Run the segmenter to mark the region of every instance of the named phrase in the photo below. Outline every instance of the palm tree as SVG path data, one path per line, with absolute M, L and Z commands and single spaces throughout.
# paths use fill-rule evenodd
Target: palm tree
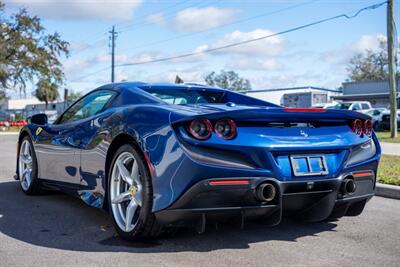
M 37 85 L 37 88 L 35 92 L 35 96 L 41 101 L 44 101 L 46 105 L 46 109 L 49 102 L 53 102 L 54 101 L 58 98 L 59 94 L 58 90 L 57 85 L 49 80 L 45 79 L 38 81 Z

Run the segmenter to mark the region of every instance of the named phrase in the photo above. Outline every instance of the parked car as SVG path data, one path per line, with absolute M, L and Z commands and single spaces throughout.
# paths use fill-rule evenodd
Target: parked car
M 381 119 L 379 123 L 378 130 L 390 130 L 390 119 L 391 115 L 390 114 L 390 110 L 387 110 L 381 114 Z M 397 120 L 399 126 L 400 124 L 400 110 L 398 110 L 397 113 Z
M 334 103 L 318 103 L 320 104 L 316 104 L 311 107 L 314 108 L 322 108 L 326 109 L 336 104 Z
M 357 101 L 355 102 L 341 102 L 334 104 L 336 105 L 328 106 L 327 109 L 338 109 L 351 110 L 361 112 L 365 112 L 373 108 L 369 101 Z
M 29 195 L 42 193 L 42 189 L 56 189 L 72 193 L 89 205 L 108 210 L 118 234 L 128 240 L 159 235 L 170 226 L 195 226 L 198 232 L 204 232 L 207 223 L 238 221 L 241 225 L 248 220 L 258 219 L 267 225 L 275 225 L 281 222 L 283 214 L 308 221 L 317 221 L 361 214 L 368 200 L 373 197 L 381 149 L 368 115 L 354 111 L 305 108 L 287 108 L 231 91 L 205 86 L 137 83 L 116 83 L 103 86 L 89 93 L 73 104 L 52 124 L 48 123 L 47 114 L 38 114 L 30 117 L 30 123 L 21 130 L 18 140 L 16 179 L 18 179 L 23 192 Z
M 370 116 L 371 116 L 374 130 L 378 130 L 380 129 L 380 125 L 382 118 L 382 114 L 388 111 L 387 110 L 386 108 L 374 108 L 372 109 L 367 111 L 364 113 Z
M 0 110 L 0 121 L 9 121 L 10 119 L 10 113 L 6 111 Z

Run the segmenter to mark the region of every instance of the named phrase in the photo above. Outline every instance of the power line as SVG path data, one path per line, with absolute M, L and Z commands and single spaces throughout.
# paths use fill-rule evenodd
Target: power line
M 310 23 L 306 24 L 276 33 L 260 37 L 247 40 L 240 42 L 230 44 L 208 49 L 201 51 L 188 53 L 175 56 L 167 57 L 151 60 L 128 63 L 116 65 L 116 67 L 122 67 L 140 65 L 153 63 L 173 60 L 202 54 L 210 53 L 216 51 L 238 46 L 254 42 L 281 35 L 313 26 L 341 18 L 351 19 L 356 17 L 364 11 L 376 9 L 382 6 L 388 2 L 386 1 L 379 3 L 375 4 L 362 8 L 352 15 L 345 14 L 345 13 Z
M 95 41 L 89 44 L 87 44 L 87 46 L 75 52 L 72 52 L 72 54 L 76 56 L 77 55 L 91 48 L 96 47 L 101 44 L 105 44 L 103 43 L 107 41 L 107 38 L 105 37 L 98 39 Z
M 175 56 L 167 57 L 151 60 L 135 62 L 128 63 L 115 65 L 115 67 L 122 67 L 140 65 L 153 63 L 173 60 L 202 54 L 210 53 L 216 51 L 238 46 L 258 41 L 276 36 L 285 34 L 320 24 L 341 18 L 351 19 L 356 17 L 364 11 L 376 9 L 382 6 L 388 2 L 386 1 L 380 3 L 374 4 L 360 9 L 355 13 L 353 15 L 349 15 L 345 13 L 310 23 L 306 24 L 276 33 L 260 37 L 226 45 L 208 49 L 201 51 L 183 54 Z M 94 75 L 104 71 L 110 69 L 110 67 L 106 67 L 93 72 L 80 77 L 69 82 L 75 82 Z
M 276 14 L 289 10 L 293 9 L 309 4 L 317 2 L 322 0 L 311 0 L 313 1 L 309 1 L 293 5 L 273 11 L 262 13 L 258 15 L 246 18 L 229 23 L 227 23 L 204 30 L 202 30 L 195 32 L 180 35 L 169 38 L 156 41 L 147 43 L 137 46 L 126 49 L 120 50 L 120 52 L 132 50 L 139 48 L 151 46 L 163 43 L 174 40 L 180 39 L 191 36 L 211 31 L 217 29 L 223 28 L 225 27 L 234 25 L 249 21 L 263 17 L 265 17 L 271 15 Z
M 108 40 L 107 39 L 106 37 L 100 37 L 102 38 L 98 38 L 94 41 L 89 44 L 88 45 L 88 46 L 74 53 L 74 55 L 76 55 L 94 46 L 96 46 L 104 41 Z M 192 0 L 184 0 L 186 1 L 179 2 L 169 6 L 163 9 L 159 9 L 159 11 L 156 11 L 156 13 L 162 12 L 191 1 Z M 127 26 L 124 27 L 127 27 L 132 24 L 134 23 L 131 22 L 127 23 L 128 22 L 120 22 L 122 23 L 118 23 L 114 26 L 118 27 L 119 26 L 123 26 L 125 23 Z M 149 15 L 153 14 L 154 12 L 152 12 L 141 16 L 140 17 L 135 19 L 135 20 L 140 19 L 144 19 Z M 105 32 L 98 32 L 98 33 L 91 35 L 95 37 L 99 36 L 104 35 L 107 33 Z
M 70 81 L 69 81 L 70 83 L 77 82 L 86 78 L 94 75 L 105 71 L 110 69 L 110 66 L 109 66 L 102 68 L 95 71 L 81 76 L 77 78 Z

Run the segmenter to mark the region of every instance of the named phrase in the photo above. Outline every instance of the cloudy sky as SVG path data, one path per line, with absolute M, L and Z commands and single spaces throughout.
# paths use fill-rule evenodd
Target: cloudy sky
M 296 1 L 284 0 L 149 0 L 121 0 L 5 0 L 7 11 L 12 12 L 21 7 L 27 8 L 30 13 L 40 16 L 45 27 L 52 32 L 56 31 L 71 44 L 71 56 L 63 61 L 66 75 L 66 87 L 75 91 L 86 92 L 110 81 L 109 31 L 114 24 L 118 33 L 116 51 L 116 65 L 139 62 L 205 50 L 272 34 L 343 13 L 353 14 L 361 8 L 381 1 L 378 0 L 300 0 Z M 132 66 L 120 67 L 116 68 L 116 81 L 123 80 L 157 82 L 173 82 L 176 74 L 180 76 L 187 82 L 202 82 L 207 73 L 223 69 L 236 71 L 243 77 L 250 79 L 253 89 L 264 89 L 297 86 L 315 86 L 331 88 L 338 88 L 347 76 L 346 65 L 351 56 L 366 49 L 376 49 L 379 39 L 386 37 L 386 5 L 378 9 L 364 12 L 354 19 L 340 19 L 286 34 L 272 37 L 260 41 L 207 54 L 202 54 L 177 60 Z

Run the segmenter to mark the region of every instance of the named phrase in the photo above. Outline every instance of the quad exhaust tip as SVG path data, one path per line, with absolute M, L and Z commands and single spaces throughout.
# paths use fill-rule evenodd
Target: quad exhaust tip
M 351 194 L 355 192 L 356 190 L 356 184 L 353 177 L 351 176 L 349 176 L 345 178 L 342 183 L 341 190 L 344 195 Z
M 261 201 L 264 202 L 269 202 L 275 199 L 276 195 L 276 187 L 271 183 L 261 183 L 256 189 L 256 198 Z

